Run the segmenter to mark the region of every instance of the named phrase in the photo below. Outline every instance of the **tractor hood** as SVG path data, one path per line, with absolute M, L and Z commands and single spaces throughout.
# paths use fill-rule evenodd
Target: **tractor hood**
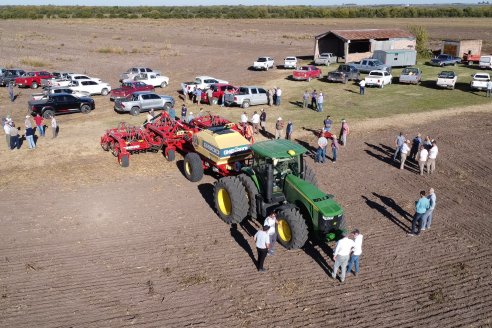
M 286 190 L 287 198 L 289 193 L 287 189 L 291 188 L 305 198 L 313 207 L 317 209 L 322 216 L 329 217 L 333 217 L 341 215 L 343 211 L 341 207 L 337 202 L 333 200 L 333 196 L 322 192 L 317 187 L 310 183 L 290 173 L 286 178 L 284 187 Z

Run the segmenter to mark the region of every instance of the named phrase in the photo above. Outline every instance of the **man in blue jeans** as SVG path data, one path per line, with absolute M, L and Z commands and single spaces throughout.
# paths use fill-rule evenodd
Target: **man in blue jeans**
M 396 161 L 397 157 L 400 152 L 402 147 L 406 140 L 406 138 L 402 132 L 400 132 L 399 137 L 398 135 L 395 141 L 395 145 L 396 149 L 393 157 L 393 161 Z
M 436 197 L 435 192 L 433 188 L 430 188 L 429 193 L 430 194 L 426 197 L 429 199 L 430 205 L 429 209 L 426 212 L 422 219 L 421 230 L 424 231 L 427 229 L 431 229 L 430 228 L 432 221 L 433 212 L 435 208 L 436 204 Z
M 323 133 L 318 140 L 318 148 L 317 150 L 315 162 L 317 162 L 324 163 L 326 156 L 326 150 L 328 142 L 328 140 L 324 137 Z
M 420 197 L 421 197 L 416 203 L 416 212 L 412 221 L 412 223 L 411 232 L 407 235 L 414 236 L 418 236 L 420 233 L 421 229 L 422 219 L 427 211 L 430 207 L 430 203 L 428 198 L 426 197 L 426 193 L 423 189 L 420 193 Z
M 350 273 L 352 270 L 352 266 L 354 266 L 354 275 L 357 275 L 359 272 L 359 258 L 362 253 L 362 250 L 363 236 L 358 229 L 353 229 L 352 234 L 354 238 L 355 246 L 354 246 L 352 254 L 351 254 L 347 268 L 347 273 Z

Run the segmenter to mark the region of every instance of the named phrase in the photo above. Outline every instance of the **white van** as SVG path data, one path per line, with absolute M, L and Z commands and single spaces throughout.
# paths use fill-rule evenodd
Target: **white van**
M 479 62 L 479 67 L 483 69 L 485 68 L 488 69 L 492 69 L 492 55 L 488 55 L 486 56 L 481 56 Z

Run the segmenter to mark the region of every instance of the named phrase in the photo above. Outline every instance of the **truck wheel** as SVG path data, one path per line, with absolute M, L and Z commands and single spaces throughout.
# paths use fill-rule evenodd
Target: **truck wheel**
M 246 109 L 250 107 L 250 102 L 248 101 L 244 101 L 241 106 L 242 108 Z
M 228 224 L 241 223 L 248 214 L 248 200 L 246 191 L 243 184 L 241 182 L 237 177 L 223 177 L 217 181 L 214 187 L 214 203 L 219 216 L 222 220 Z
M 170 103 L 165 103 L 164 106 L 164 110 L 169 111 L 171 108 L 172 107 Z
M 90 106 L 86 104 L 85 104 L 81 106 L 81 112 L 85 114 L 88 114 L 91 110 Z
M 251 177 L 245 174 L 240 174 L 238 177 L 241 182 L 243 185 L 246 191 L 247 197 L 248 199 L 249 209 L 248 213 L 251 218 L 256 219 L 257 217 L 256 196 L 259 193 L 257 188 Z
M 218 103 L 218 98 L 214 97 L 212 99 L 212 105 L 217 105 Z
M 140 114 L 140 108 L 135 106 L 136 107 L 132 107 L 130 111 L 130 113 L 132 116 L 136 116 Z
M 309 166 L 305 166 L 304 175 L 303 179 L 308 182 L 317 187 L 318 187 L 318 183 L 316 175 L 314 171 Z
M 118 159 L 119 163 L 122 167 L 126 167 L 125 168 L 129 166 L 129 156 L 130 155 L 127 154 L 123 155 Z
M 166 82 L 162 82 L 160 85 L 161 88 L 163 88 L 167 87 L 167 83 Z
M 174 161 L 175 159 L 175 150 L 173 149 L 167 149 L 164 151 L 164 155 L 167 161 Z
M 107 88 L 103 88 L 101 91 L 101 95 L 103 96 L 107 96 L 109 94 L 109 90 Z
M 36 89 L 38 88 L 38 86 L 37 82 L 32 82 L 31 87 L 31 88 Z
M 192 182 L 197 182 L 201 180 L 203 176 L 204 173 L 202 161 L 200 157 L 197 153 L 189 152 L 191 153 L 186 154 L 185 158 L 184 159 L 184 172 L 187 179 Z
M 294 249 L 298 249 L 304 246 L 308 238 L 308 229 L 306 223 L 304 219 L 300 213 L 296 208 L 290 208 L 288 209 L 284 209 L 278 212 L 277 215 L 278 224 L 277 228 L 278 234 L 278 242 L 284 246 L 287 250 Z
M 53 116 L 54 115 L 54 111 L 52 110 L 45 110 L 42 115 L 44 119 L 50 119 L 52 115 Z

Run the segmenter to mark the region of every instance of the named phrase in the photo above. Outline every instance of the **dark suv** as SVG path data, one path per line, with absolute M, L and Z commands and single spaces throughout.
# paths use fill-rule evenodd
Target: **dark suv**
M 4 74 L 1 76 L 0 77 L 0 86 L 7 86 L 9 83 L 14 82 L 15 82 L 15 79 L 21 76 L 25 73 L 25 71 L 21 69 L 7 69 L 9 70 L 5 70 Z
M 350 80 L 360 80 L 360 73 L 358 69 L 351 65 L 345 64 L 339 66 L 337 70 L 328 73 L 326 79 L 327 77 L 328 82 L 341 82 L 345 84 Z

